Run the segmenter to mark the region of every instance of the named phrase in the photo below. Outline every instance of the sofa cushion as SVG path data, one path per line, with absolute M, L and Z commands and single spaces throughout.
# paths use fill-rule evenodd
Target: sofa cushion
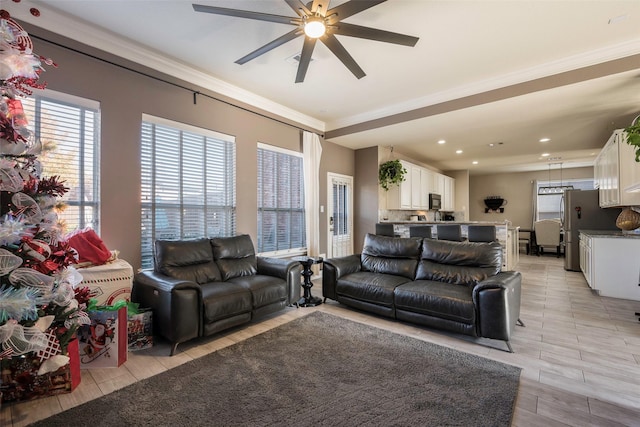
M 442 241 L 424 238 L 422 248 L 421 257 L 416 274 L 416 280 L 432 280 L 455 284 L 462 284 L 473 285 L 500 272 L 502 265 L 502 246 L 497 242 L 464 242 Z
M 453 285 L 437 281 L 420 280 L 399 285 L 394 292 L 396 310 L 408 311 L 468 324 L 474 324 L 476 316 L 472 296 L 472 291 L 470 287 L 461 285 Z
M 202 293 L 203 311 L 203 315 L 205 323 L 211 323 L 223 319 L 235 316 L 239 314 L 251 312 L 252 306 L 252 298 L 249 290 L 237 284 L 228 282 L 212 282 L 201 285 Z
M 231 237 L 219 237 L 211 239 L 211 244 L 213 248 L 213 256 L 222 275 L 223 280 L 227 280 L 236 277 L 256 274 L 257 270 L 257 262 L 253 244 L 249 235 L 239 235 Z
M 346 296 L 354 299 L 385 306 L 393 307 L 393 293 L 395 288 L 403 283 L 408 283 L 408 278 L 389 274 L 381 274 L 370 272 L 357 272 L 341 277 L 338 281 L 336 287 L 336 293 L 340 296 Z
M 275 303 L 286 301 L 288 296 L 287 285 L 286 281 L 276 277 L 264 275 L 254 275 L 250 276 L 241 276 L 230 279 L 229 281 L 239 285 L 251 291 L 253 308 L 258 308 Z
M 201 284 L 221 280 L 221 274 L 216 264 L 213 259 L 212 249 L 208 239 L 198 239 L 196 240 L 184 240 L 180 241 L 162 240 L 156 240 L 155 245 L 155 271 L 167 276 L 178 279 L 191 281 Z
M 399 238 L 367 234 L 365 238 L 363 250 L 361 256 L 362 269 L 370 272 L 396 275 L 405 277 L 412 280 L 414 279 L 420 253 L 420 239 Z

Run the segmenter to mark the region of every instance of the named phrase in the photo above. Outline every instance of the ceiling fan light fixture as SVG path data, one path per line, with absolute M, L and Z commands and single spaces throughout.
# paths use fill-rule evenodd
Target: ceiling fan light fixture
M 304 31 L 307 36 L 311 38 L 315 38 L 316 39 L 324 35 L 326 31 L 326 27 L 323 19 L 319 17 L 314 17 L 307 19 L 304 25 Z

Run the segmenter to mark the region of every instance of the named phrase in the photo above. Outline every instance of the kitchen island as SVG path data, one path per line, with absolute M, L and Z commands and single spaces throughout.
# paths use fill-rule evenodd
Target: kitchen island
M 466 238 L 468 234 L 468 225 L 487 225 L 496 227 L 496 238 L 503 248 L 503 271 L 513 271 L 519 260 L 519 242 L 518 235 L 519 227 L 513 227 L 510 222 L 492 222 L 470 221 L 463 222 L 457 221 L 380 221 L 394 224 L 394 232 L 401 237 L 409 237 L 409 230 L 411 226 L 418 226 L 427 225 L 432 227 L 432 232 L 437 239 L 437 225 L 461 225 L 462 237 Z
M 623 233 L 619 231 L 593 230 L 579 230 L 580 248 L 580 267 L 588 284 L 595 292 L 601 296 L 640 301 L 640 255 L 640 234 Z

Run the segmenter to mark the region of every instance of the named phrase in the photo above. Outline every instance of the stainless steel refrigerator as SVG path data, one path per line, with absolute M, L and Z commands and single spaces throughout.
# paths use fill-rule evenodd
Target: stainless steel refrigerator
M 622 210 L 618 208 L 599 208 L 599 190 L 568 190 L 564 192 L 562 207 L 563 211 L 562 213 L 564 236 L 565 258 L 565 270 L 580 271 L 579 230 L 615 230 L 619 231 L 615 224 L 617 217 Z

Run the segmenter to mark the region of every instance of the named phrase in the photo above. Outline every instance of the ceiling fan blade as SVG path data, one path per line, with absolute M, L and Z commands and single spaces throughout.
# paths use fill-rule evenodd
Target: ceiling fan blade
M 387 0 L 351 0 L 327 11 L 326 15 L 328 20 L 328 24 L 330 25 L 377 5 L 386 1 Z
M 317 40 L 316 38 L 305 37 L 303 47 L 300 58 L 298 69 L 297 71 L 295 83 L 303 82 L 310 63 L 312 54 Z
M 298 17 L 292 17 L 269 14 L 265 13 L 248 11 L 211 6 L 195 4 L 192 4 L 194 10 L 198 12 L 202 12 L 221 15 L 244 18 L 270 22 L 294 25 L 301 25 L 301 19 Z
M 310 9 L 308 9 L 306 5 L 299 0 L 285 0 L 285 2 L 301 17 L 305 15 L 310 17 L 311 13 Z
M 326 16 L 327 11 L 327 7 L 330 0 L 314 0 L 311 9 L 312 14 L 318 14 L 323 17 Z
M 353 73 L 356 78 L 360 79 L 366 75 L 364 71 L 360 67 L 333 34 L 329 34 L 324 37 L 320 39 L 346 67 Z
M 341 35 L 366 39 L 414 47 L 420 38 L 392 32 L 341 22 L 340 22 L 334 27 L 330 28 L 331 33 Z
M 234 62 L 241 65 L 271 50 L 287 42 L 292 40 L 302 34 L 302 31 L 299 29 L 295 29 L 291 31 L 259 48 Z

